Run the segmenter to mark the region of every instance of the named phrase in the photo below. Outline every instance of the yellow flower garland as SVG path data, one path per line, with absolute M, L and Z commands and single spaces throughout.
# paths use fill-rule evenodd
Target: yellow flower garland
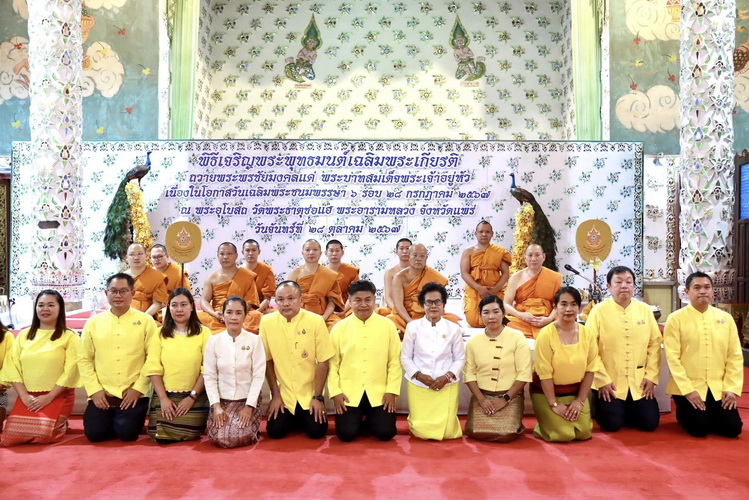
M 125 187 L 127 198 L 130 208 L 130 213 L 134 234 L 134 242 L 142 244 L 146 250 L 147 258 L 150 264 L 149 250 L 153 245 L 153 240 L 151 232 L 151 227 L 145 211 L 142 193 L 137 181 L 131 181 Z
M 513 246 L 512 259 L 512 263 L 509 271 L 513 273 L 526 267 L 525 262 L 525 251 L 532 242 L 532 236 L 534 216 L 534 209 L 530 204 L 524 203 L 518 210 L 515 215 L 516 220 L 515 235 L 515 242 Z

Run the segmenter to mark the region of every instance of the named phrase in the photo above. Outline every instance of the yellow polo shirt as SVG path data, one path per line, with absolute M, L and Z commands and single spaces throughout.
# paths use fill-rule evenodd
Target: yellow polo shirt
M 334 325 L 330 333 L 334 354 L 330 361 L 328 380 L 328 389 L 331 397 L 344 393 L 349 400 L 347 406 L 358 407 L 365 392 L 372 407 L 381 406 L 383 397 L 386 393 L 400 395 L 401 379 L 403 372 L 400 360 L 401 342 L 394 324 L 391 320 L 374 313 L 364 323 L 353 314 Z
M 332 358 L 334 352 L 326 324 L 320 315 L 302 309 L 290 322 L 277 311 L 262 317 L 260 324 L 259 334 L 265 348 L 266 360 L 274 362 L 275 374 L 284 406 L 293 413 L 298 402 L 303 409 L 308 410 L 310 402 L 314 394 L 316 366 L 318 362 L 324 362 Z
M 165 389 L 171 392 L 183 392 L 192 390 L 202 370 L 206 343 L 211 336 L 211 330 L 202 325 L 200 334 L 191 336 L 174 332 L 172 337 L 163 339 L 160 327 L 149 343 L 147 354 L 147 359 L 142 372 L 144 376 L 158 375 L 162 376 Z
M 506 391 L 517 381 L 528 382 L 532 381 L 532 369 L 531 350 L 523 332 L 506 326 L 496 338 L 490 338 L 485 334 L 475 335 L 468 340 L 466 347 L 466 362 L 464 368 L 464 383 L 477 382 L 480 389 L 492 392 Z
M 743 386 L 743 357 L 736 325 L 731 315 L 710 305 L 705 313 L 701 313 L 691 305 L 687 306 L 669 315 L 664 332 L 664 346 L 667 360 L 671 374 L 666 393 L 676 395 L 686 395 L 696 390 L 704 401 L 709 388 L 715 400 L 721 400 L 723 391 L 741 395 Z
M 555 323 L 551 323 L 540 330 L 534 346 L 535 354 L 535 370 L 541 380 L 552 379 L 555 385 L 565 385 L 579 383 L 583 380 L 586 372 L 595 372 L 599 369 L 600 363 L 596 339 L 583 325 L 579 325 L 578 343 L 566 345 L 561 343 Z
M 121 397 L 126 389 L 132 388 L 144 394 L 150 390 L 150 380 L 141 374 L 146 358 L 148 345 L 156 330 L 156 324 L 151 316 L 132 308 L 118 318 L 109 310 L 91 317 L 85 324 L 79 346 L 78 366 L 84 386 L 89 396 L 103 389 L 112 396 Z
M 0 378 L 9 383 L 22 383 L 29 392 L 48 392 L 56 386 L 71 388 L 81 385 L 77 363 L 78 335 L 71 330 L 66 330 L 61 337 L 54 341 L 50 340 L 55 330 L 37 330 L 34 340 L 28 340 L 28 328 L 20 332 L 5 360 Z
M 594 378 L 594 388 L 599 388 L 613 382 L 616 388 L 616 399 L 626 400 L 629 391 L 634 401 L 642 398 L 642 391 L 640 387 L 644 378 L 658 384 L 661 362 L 661 334 L 651 308 L 647 304 L 633 299 L 627 307 L 623 308 L 612 299 L 608 298 L 594 307 L 590 313 L 585 326 L 597 339 L 599 353 L 602 363 Z
M 0 344 L 0 369 L 1 371 L 4 365 L 4 361 L 10 351 L 15 339 L 14 335 L 10 331 L 6 331 L 3 336 L 2 341 Z M 7 382 L 0 378 L 0 390 L 4 386 L 9 386 L 11 382 Z

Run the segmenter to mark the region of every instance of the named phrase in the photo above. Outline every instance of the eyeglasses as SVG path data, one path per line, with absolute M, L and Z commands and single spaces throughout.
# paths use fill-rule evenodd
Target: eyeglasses
M 125 295 L 132 292 L 132 289 L 127 288 L 129 289 L 109 289 L 107 290 L 108 294 L 115 295 Z
M 441 299 L 431 300 L 427 300 L 429 299 L 425 300 L 425 305 L 428 306 L 439 306 L 443 305 L 443 301 Z

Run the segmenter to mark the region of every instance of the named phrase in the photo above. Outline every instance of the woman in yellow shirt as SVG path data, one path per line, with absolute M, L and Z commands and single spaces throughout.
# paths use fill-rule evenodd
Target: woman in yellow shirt
M 1 371 L 6 357 L 15 339 L 12 333 L 8 331 L 4 324 L 0 321 L 0 371 Z M 8 401 L 7 388 L 11 384 L 0 379 L 0 431 L 1 433 L 7 411 Z
M 77 353 L 78 337 L 76 333 L 66 328 L 64 299 L 56 290 L 43 290 L 36 298 L 31 326 L 21 332 L 13 345 L 0 374 L 0 379 L 11 383 L 19 398 L 8 418 L 8 422 L 0 439 L 1 446 L 9 446 L 26 443 L 49 443 L 61 441 L 68 427 L 68 420 L 74 404 L 74 388 L 81 384 L 77 364 Z
M 489 295 L 481 300 L 478 308 L 481 319 L 486 327 L 483 335 L 475 335 L 466 344 L 466 363 L 464 369 L 464 380 L 472 394 L 466 425 L 466 434 L 478 440 L 503 442 L 510 442 L 519 437 L 525 429 L 522 423 L 524 404 L 523 392 L 526 383 L 532 381 L 532 367 L 530 347 L 523 332 L 505 326 L 509 321 L 506 317 L 502 299 L 494 295 Z
M 558 318 L 540 331 L 535 343 L 535 372 L 531 388 L 531 397 L 535 414 L 538 422 L 534 430 L 534 435 L 550 442 L 564 442 L 590 439 L 592 431 L 592 423 L 588 398 L 594 376 L 600 365 L 596 339 L 584 326 L 577 323 L 577 317 L 580 311 L 581 297 L 579 291 L 572 287 L 561 287 L 555 295 L 554 300 Z
M 149 343 L 147 357 L 142 374 L 150 378 L 154 391 L 150 401 L 149 420 L 147 432 L 156 442 L 166 443 L 199 439 L 205 429 L 209 410 L 208 400 L 205 391 L 202 371 L 203 357 L 207 341 L 211 334 L 210 330 L 201 324 L 198 318 L 193 297 L 189 290 L 177 287 L 170 295 L 167 304 L 163 325 Z

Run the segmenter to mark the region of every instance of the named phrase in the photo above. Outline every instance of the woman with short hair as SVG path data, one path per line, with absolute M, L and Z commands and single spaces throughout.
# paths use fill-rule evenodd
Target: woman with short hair
M 56 290 L 43 290 L 37 296 L 34 303 L 34 311 L 31 326 L 20 333 L 13 345 L 0 374 L 0 379 L 11 383 L 19 397 L 9 417 L 0 439 L 0 443 L 5 446 L 29 443 L 37 444 L 58 442 L 62 440 L 68 428 L 68 421 L 75 399 L 75 387 L 81 385 L 77 362 L 78 335 L 66 327 L 64 298 Z

